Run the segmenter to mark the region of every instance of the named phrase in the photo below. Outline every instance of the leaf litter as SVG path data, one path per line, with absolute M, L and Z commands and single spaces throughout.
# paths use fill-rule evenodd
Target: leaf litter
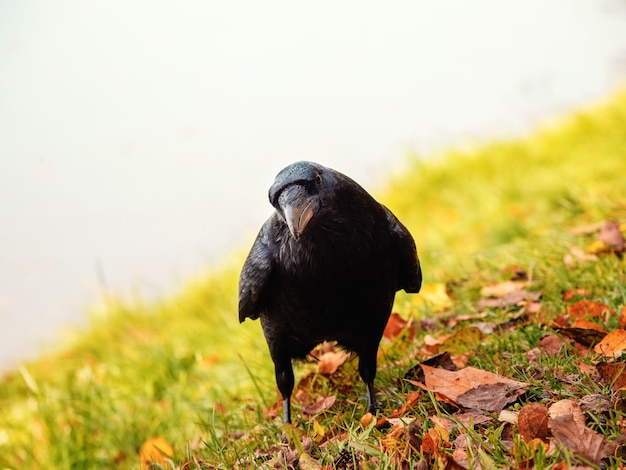
M 350 353 L 336 349 L 333 344 L 325 344 L 311 353 L 317 361 L 317 366 L 298 383 L 295 396 L 302 406 L 302 419 L 311 423 L 309 437 L 294 436 L 297 443 L 275 445 L 259 459 L 275 468 L 369 468 L 378 466 L 385 458 L 400 468 L 434 468 L 496 468 L 496 462 L 482 450 L 479 461 L 476 447 L 489 446 L 489 435 L 497 431 L 502 455 L 509 459 L 509 467 L 532 468 L 547 458 L 552 458 L 552 469 L 562 469 L 585 465 L 601 466 L 625 453 L 626 434 L 616 435 L 610 440 L 599 432 L 598 422 L 617 418 L 619 430 L 626 431 L 626 420 L 616 410 L 626 409 L 626 402 L 618 396 L 626 386 L 626 361 L 621 359 L 626 347 L 626 304 L 618 313 L 583 287 L 572 287 L 562 293 L 563 311 L 549 311 L 544 305 L 539 281 L 518 265 L 501 270 L 509 279 L 481 286 L 474 313 L 457 313 L 448 306 L 437 318 L 415 321 L 395 313 L 390 316 L 379 355 L 381 361 L 395 349 L 404 348 L 404 357 L 397 360 L 406 365 L 404 375 L 397 379 L 397 407 L 382 407 L 377 417 L 367 413 L 360 420 L 360 431 L 356 434 L 345 429 L 334 419 L 322 419 L 326 410 L 332 411 L 339 397 L 322 384 L 330 380 L 334 392 L 337 386 L 350 389 L 358 376 L 343 371 Z M 516 369 L 495 373 L 468 364 L 480 349 L 493 343 L 496 335 L 508 333 L 533 324 L 539 325 L 544 332 L 534 347 L 522 352 L 527 361 L 526 369 L 516 368 L 526 380 L 518 380 L 510 375 Z M 598 224 L 590 233 L 612 249 L 600 251 L 588 247 L 575 262 L 597 262 L 601 257 L 619 255 L 622 243 L 607 224 Z M 550 362 L 568 357 L 578 372 L 549 367 Z M 563 400 L 563 394 L 578 398 Z M 444 329 L 452 333 L 436 334 Z M 370 443 L 373 436 L 378 446 Z

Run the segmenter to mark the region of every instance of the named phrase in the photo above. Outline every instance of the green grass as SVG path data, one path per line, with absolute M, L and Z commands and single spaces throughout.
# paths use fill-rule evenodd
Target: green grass
M 401 406 L 414 388 L 401 379 L 406 371 L 425 358 L 422 348 L 426 334 L 437 337 L 461 330 L 473 321 L 449 321 L 455 316 L 475 317 L 481 288 L 507 279 L 501 269 L 517 264 L 533 276 L 532 290 L 541 291 L 542 321 L 522 321 L 511 328 L 479 337 L 479 347 L 460 346 L 470 365 L 530 383 L 529 391 L 511 410 L 527 402 L 550 402 L 563 398 L 579 398 L 593 393 L 612 397 L 609 388 L 579 371 L 580 361 L 592 365 L 597 358 L 592 351 L 581 358 L 570 348 L 532 364 L 526 354 L 553 330 L 550 321 L 566 311 L 563 291 L 586 288 L 591 297 L 618 311 L 626 302 L 625 261 L 615 256 L 604 256 L 595 262 L 575 262 L 569 267 L 563 261 L 573 245 L 585 249 L 594 241 L 594 235 L 574 235 L 569 229 L 610 219 L 626 222 L 626 93 L 620 93 L 604 104 L 576 114 L 525 139 L 493 143 L 464 151 L 455 150 L 425 159 L 412 155 L 377 195 L 409 228 L 417 241 L 426 281 L 424 296 L 397 295 L 395 310 L 407 318 L 432 320 L 433 332 L 418 328 L 414 339 L 406 332 L 393 340 L 383 339 L 377 383 L 383 414 Z M 237 279 L 243 256 L 235 255 L 178 293 L 155 303 L 116 298 L 91 313 L 91 327 L 63 338 L 58 349 L 3 375 L 0 385 L 0 468 L 139 468 L 139 452 L 148 438 L 161 437 L 173 447 L 174 455 L 162 468 L 243 467 L 270 466 L 283 430 L 280 419 L 270 417 L 267 410 L 278 401 L 272 366 L 258 322 L 237 323 Z M 312 418 L 302 415 L 300 402 L 294 402 L 295 429 L 286 432 L 294 438 L 295 454 L 310 456 L 328 468 L 344 463 L 370 468 L 395 468 L 403 458 L 413 464 L 428 457 L 434 465 L 445 461 L 445 455 L 426 456 L 418 451 L 407 451 L 408 434 L 360 424 L 365 407 L 365 388 L 359 379 L 355 360 L 350 360 L 329 378 L 315 374 L 315 364 L 297 366 L 297 380 L 312 372 L 313 380 L 302 388 L 313 396 L 337 395 L 336 405 Z M 488 466 L 512 465 L 532 457 L 538 468 L 576 460 L 570 451 L 559 449 L 551 454 L 530 447 L 513 434 L 517 455 L 502 443 L 507 428 L 496 421 L 488 426 L 466 429 L 470 459 Z M 418 402 L 412 415 L 419 437 L 432 428 L 428 416 L 455 416 L 454 409 L 426 393 Z M 588 415 L 588 425 L 613 440 L 620 435 L 624 426 L 620 411 L 612 411 L 605 416 Z M 498 324 L 516 317 L 518 308 L 486 309 L 481 321 Z M 331 439 L 320 445 L 305 438 L 319 435 L 320 426 Z M 617 329 L 617 319 L 610 319 L 607 329 Z M 301 468 L 316 468 L 314 463 L 301 461 Z

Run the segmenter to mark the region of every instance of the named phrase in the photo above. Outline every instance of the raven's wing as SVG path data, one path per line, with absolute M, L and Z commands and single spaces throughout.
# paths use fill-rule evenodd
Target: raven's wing
M 402 289 L 409 293 L 416 293 L 420 291 L 422 282 L 422 275 L 421 268 L 414 240 L 407 228 L 400 222 L 390 210 L 383 206 L 385 210 L 389 224 L 389 230 L 391 235 L 392 243 L 397 265 L 398 289 Z
M 273 266 L 271 251 L 269 244 L 269 233 L 271 226 L 271 218 L 262 227 L 250 251 L 242 269 L 239 281 L 239 321 L 243 322 L 246 318 L 257 319 L 263 307 L 262 302 L 263 294 L 270 280 Z

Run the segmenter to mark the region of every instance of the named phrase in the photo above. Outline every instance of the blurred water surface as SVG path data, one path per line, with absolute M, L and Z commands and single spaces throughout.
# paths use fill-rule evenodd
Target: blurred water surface
M 0 364 L 7 366 L 32 355 L 64 325 L 81 324 L 87 307 L 99 301 L 99 285 L 126 295 L 160 296 L 168 293 L 232 249 L 246 246 L 270 211 L 265 194 L 277 171 L 294 160 L 311 159 L 348 173 L 367 187 L 376 188 L 408 148 L 424 154 L 447 146 L 527 133 L 544 120 L 606 96 L 626 77 L 626 3 L 621 0 L 473 0 L 373 2 L 352 1 L 304 3 L 283 1 L 103 2 L 25 0 L 0 4 Z

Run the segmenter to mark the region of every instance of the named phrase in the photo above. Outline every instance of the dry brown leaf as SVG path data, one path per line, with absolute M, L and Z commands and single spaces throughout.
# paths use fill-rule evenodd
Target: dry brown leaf
M 454 420 L 439 416 L 431 416 L 429 419 L 435 424 L 444 428 L 449 432 L 450 432 L 459 427 L 459 425 L 466 427 L 473 427 L 493 421 L 491 417 L 485 415 L 485 414 L 473 411 L 471 411 L 464 413 L 455 413 L 453 416 Z
M 336 399 L 336 395 L 332 395 L 327 397 L 319 397 L 316 401 L 309 405 L 302 408 L 302 413 L 309 416 L 313 416 L 330 407 L 335 403 Z
M 544 337 L 540 340 L 539 345 L 541 352 L 549 356 L 554 356 L 557 354 L 559 354 L 565 344 L 561 338 L 556 335 L 552 334 Z
M 151 464 L 157 464 L 161 465 L 165 464 L 166 459 L 171 459 L 173 456 L 173 448 L 164 438 L 159 436 L 160 437 L 151 438 L 147 439 L 143 444 L 140 450 L 139 457 L 142 470 L 150 468 Z
M 417 404 L 423 394 L 419 391 L 411 391 L 408 395 L 405 401 L 401 407 L 393 411 L 390 416 L 391 418 L 395 418 L 403 416 L 410 412 Z
M 572 400 L 568 399 L 564 399 L 554 403 L 549 407 L 548 411 L 550 419 L 555 419 L 560 416 L 567 415 L 571 415 L 575 421 L 585 426 L 585 418 L 583 413 L 578 404 L 577 404 Z
M 343 351 L 340 350 L 336 351 L 330 351 L 322 353 L 319 359 L 318 368 L 319 373 L 323 375 L 330 375 L 334 373 L 346 360 L 350 354 Z
M 597 465 L 600 465 L 602 459 L 611 455 L 616 446 L 613 442 L 608 442 L 604 436 L 594 431 L 577 421 L 573 414 L 562 414 L 554 418 L 550 418 L 549 423 L 549 428 L 552 434 L 562 445 Z
M 479 299 L 477 306 L 480 311 L 486 308 L 502 308 L 510 306 L 523 306 L 537 301 L 541 296 L 541 292 L 529 292 L 523 289 L 519 289 L 507 293 L 501 297 L 495 298 Z
M 423 382 L 424 380 L 424 375 L 420 364 L 424 364 L 432 367 L 441 368 L 449 370 L 457 370 L 448 352 L 443 352 L 429 358 L 421 363 L 414 366 L 405 373 L 403 378 Z
M 510 379 L 485 371 L 471 367 L 467 367 L 457 371 L 451 371 L 430 367 L 426 365 L 421 365 L 424 372 L 424 384 L 414 381 L 409 382 L 435 394 L 438 398 L 451 404 L 463 406 L 458 403 L 459 397 L 467 404 L 479 406 L 486 406 L 483 401 L 486 392 L 491 393 L 491 402 L 505 401 L 509 403 L 516 400 L 520 395 L 524 393 L 528 384 Z M 484 387 L 490 385 L 497 387 Z M 474 392 L 464 396 L 470 391 Z
M 524 440 L 527 442 L 537 438 L 545 441 L 549 435 L 548 426 L 548 409 L 543 405 L 536 403 L 532 403 L 523 406 L 519 411 L 517 425 L 518 425 L 518 429 Z
M 614 316 L 615 312 L 609 307 L 603 303 L 589 300 L 580 300 L 573 304 L 567 306 L 567 312 L 571 319 L 586 319 L 598 317 L 602 318 L 606 320 L 609 316 Z
M 524 389 L 512 390 L 509 384 L 502 383 L 486 384 L 480 385 L 468 391 L 457 397 L 456 403 L 466 409 L 477 410 L 482 410 L 490 412 L 499 412 L 508 404 L 515 400 L 526 391 Z
M 611 398 L 609 396 L 598 393 L 596 394 L 589 394 L 582 397 L 579 401 L 579 407 L 584 411 L 588 411 L 595 414 L 603 413 L 607 413 L 611 410 L 612 406 Z
M 596 368 L 600 376 L 601 382 L 606 385 L 610 385 L 614 392 L 626 387 L 626 362 L 616 362 L 614 363 L 597 363 Z
M 626 350 L 626 330 L 620 330 L 614 330 L 607 335 L 594 347 L 594 351 L 607 357 L 616 357 L 621 355 L 624 350 Z
M 620 229 L 620 224 L 614 221 L 608 221 L 599 229 L 598 239 L 608 247 L 610 251 L 617 252 L 623 252 L 626 245 L 626 241 Z
M 595 329 L 566 327 L 556 329 L 563 335 L 585 346 L 590 346 L 594 344 L 599 343 L 607 334 L 604 332 L 599 331 Z

